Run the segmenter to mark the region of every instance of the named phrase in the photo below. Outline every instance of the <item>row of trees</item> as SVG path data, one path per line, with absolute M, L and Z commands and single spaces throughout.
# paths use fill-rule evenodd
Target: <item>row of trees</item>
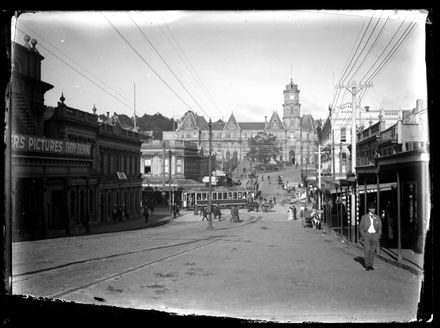
M 136 116 L 136 122 L 137 128 L 141 131 L 153 131 L 153 139 L 162 139 L 162 132 L 172 130 L 176 125 L 175 121 L 166 117 L 159 113 L 155 113 L 157 114 L 151 115 L 145 114 L 140 117 Z M 116 114 L 118 121 L 122 128 L 128 129 L 132 129 L 134 126 L 133 117 L 130 117 L 124 114 Z M 107 120 L 108 118 L 104 115 L 99 115 L 100 120 Z

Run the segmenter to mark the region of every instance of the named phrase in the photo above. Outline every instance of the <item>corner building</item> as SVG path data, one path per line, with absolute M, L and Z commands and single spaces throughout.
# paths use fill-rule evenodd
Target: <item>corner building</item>
M 13 59 L 11 82 L 11 116 L 8 131 L 11 135 L 11 161 L 10 165 L 12 192 L 11 198 L 12 208 L 12 241 L 44 238 L 49 235 L 50 230 L 59 230 L 67 235 L 73 230 L 110 221 L 111 208 L 115 205 L 124 206 L 130 217 L 138 215 L 142 180 L 139 173 L 140 147 L 141 142 L 139 134 L 99 121 L 94 109 L 93 114 L 67 106 L 63 94 L 56 107 L 48 107 L 44 105 L 44 94 L 54 86 L 41 81 L 41 61 L 45 58 L 38 53 L 36 40 L 25 37 L 25 45 L 12 43 Z

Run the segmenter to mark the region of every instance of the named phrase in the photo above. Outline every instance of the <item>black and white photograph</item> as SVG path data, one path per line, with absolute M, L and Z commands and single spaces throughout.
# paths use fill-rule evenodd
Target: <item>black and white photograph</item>
M 405 323 L 432 319 L 421 306 L 424 292 L 432 283 L 426 273 L 432 203 L 427 54 L 427 29 L 430 21 L 427 9 L 372 9 L 300 10 L 17 11 L 10 21 L 10 77 L 5 96 L 5 254 L 4 287 L 7 295 L 102 309 L 136 310 L 171 315 L 175 318 L 202 317 L 261 323 Z

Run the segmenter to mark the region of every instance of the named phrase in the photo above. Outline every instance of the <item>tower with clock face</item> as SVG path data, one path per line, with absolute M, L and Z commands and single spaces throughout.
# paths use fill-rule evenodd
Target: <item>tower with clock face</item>
M 283 111 L 283 122 L 287 130 L 287 144 L 285 158 L 294 159 L 296 155 L 299 155 L 300 151 L 301 138 L 300 134 L 300 115 L 299 90 L 297 85 L 293 83 L 292 78 L 290 82 L 283 91 L 284 96 Z
M 300 90 L 299 90 L 297 85 L 293 83 L 292 78 L 290 82 L 287 86 L 286 84 L 286 88 L 283 92 L 284 96 L 283 113 L 283 121 L 285 125 L 289 132 L 293 132 L 300 129 L 299 123 L 300 121 L 300 111 L 299 94 Z

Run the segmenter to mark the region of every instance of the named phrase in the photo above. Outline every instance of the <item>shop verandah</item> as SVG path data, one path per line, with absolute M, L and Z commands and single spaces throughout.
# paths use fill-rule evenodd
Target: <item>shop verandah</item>
M 360 243 L 358 227 L 361 216 L 366 213 L 367 204 L 374 203 L 376 207 L 376 212 L 381 218 L 383 225 L 381 244 L 383 248 L 395 249 L 397 260 L 401 261 L 401 251 L 407 249 L 419 254 L 423 253 L 426 230 L 429 223 L 430 209 L 429 153 L 419 150 L 416 150 L 375 158 L 375 164 L 356 168 L 357 178 L 356 183 L 343 179 L 336 181 L 324 181 L 320 194 L 322 198 L 323 222 L 334 231 L 351 242 Z M 356 221 L 351 223 L 351 193 L 355 191 Z

